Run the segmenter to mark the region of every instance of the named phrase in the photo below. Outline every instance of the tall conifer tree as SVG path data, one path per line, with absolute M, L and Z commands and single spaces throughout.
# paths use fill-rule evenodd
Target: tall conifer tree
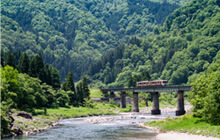
M 83 92 L 84 98 L 88 98 L 89 100 L 90 96 L 90 93 L 87 82 L 86 77 L 83 77 L 82 82 L 82 87 L 83 85 L 82 89 L 83 87 Z
M 53 88 L 58 89 L 60 88 L 60 80 L 59 71 L 54 67 L 52 67 L 51 70 L 51 74 L 52 86 Z
M 75 88 L 72 75 L 72 72 L 68 72 L 67 78 L 65 82 L 64 81 L 63 89 L 66 91 L 71 91 L 75 92 Z
M 29 67 L 29 62 L 30 64 L 29 59 L 29 58 L 27 54 L 26 53 L 25 51 L 20 58 L 19 62 L 18 67 L 20 73 L 27 73 L 28 75 Z
M 5 51 L 1 50 L 1 66 L 4 67 L 5 65 L 5 61 L 4 52 Z
M 81 81 L 77 84 L 77 101 L 81 103 L 82 105 L 83 103 L 84 99 L 83 101 L 84 97 L 83 90 L 83 85 Z
M 15 58 L 13 54 L 12 55 L 11 51 L 8 51 L 6 64 L 15 68 Z
M 46 79 L 45 77 L 46 81 L 45 79 L 46 83 L 47 84 L 52 86 L 52 80 L 51 73 L 51 69 L 50 69 L 48 64 L 45 65 L 45 69 Z
M 44 65 L 42 57 L 40 53 L 36 55 L 35 58 L 35 64 L 36 70 L 38 74 L 42 71 L 43 68 L 44 70 Z
M 32 77 L 37 77 L 37 73 L 35 65 L 35 58 L 36 57 L 32 58 L 29 65 L 29 69 L 28 74 Z
M 46 72 L 45 72 L 43 60 L 41 54 L 40 53 L 35 56 L 33 61 L 35 69 L 34 67 L 34 69 L 38 78 L 43 82 L 41 83 L 45 83 L 46 81 Z

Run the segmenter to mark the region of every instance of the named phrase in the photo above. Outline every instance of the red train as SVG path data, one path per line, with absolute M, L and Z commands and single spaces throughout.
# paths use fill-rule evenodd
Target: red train
M 154 86 L 159 85 L 166 86 L 168 82 L 166 81 L 168 80 L 156 80 L 152 81 L 140 81 L 136 83 L 137 88 L 138 87 L 149 86 Z

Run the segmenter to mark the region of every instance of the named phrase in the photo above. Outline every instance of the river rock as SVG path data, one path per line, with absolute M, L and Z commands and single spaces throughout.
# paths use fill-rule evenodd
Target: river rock
M 14 125 L 13 125 L 11 129 L 11 131 L 17 135 L 22 135 L 23 133 L 22 129 L 18 126 Z
M 17 116 L 19 116 L 23 117 L 27 119 L 32 119 L 33 118 L 31 114 L 30 114 L 26 112 L 22 111 L 18 113 Z
M 129 116 L 131 115 L 127 116 L 118 116 L 106 117 L 102 117 L 88 118 L 84 120 L 87 122 L 96 124 L 94 123 L 100 123 L 113 121 L 117 120 L 126 119 L 136 119 L 136 117 L 134 116 Z

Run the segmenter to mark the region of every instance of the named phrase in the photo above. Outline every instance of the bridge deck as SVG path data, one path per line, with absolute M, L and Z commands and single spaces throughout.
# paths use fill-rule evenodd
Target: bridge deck
M 182 91 L 191 91 L 191 89 L 192 91 L 191 86 L 187 85 L 188 86 L 172 85 L 169 85 L 165 86 L 148 86 L 144 87 L 128 88 L 116 88 L 102 89 L 99 90 L 103 91 L 118 92 L 124 92 L 128 91 L 137 92 L 176 92 L 181 90 Z

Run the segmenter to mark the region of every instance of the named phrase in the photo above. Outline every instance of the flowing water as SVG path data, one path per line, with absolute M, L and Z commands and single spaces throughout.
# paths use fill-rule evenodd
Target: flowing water
M 154 131 L 140 127 L 136 124 L 144 121 L 156 120 L 161 119 L 165 117 L 164 115 L 155 116 L 151 116 L 150 114 L 141 115 L 136 114 L 132 115 L 133 119 L 127 119 L 117 120 L 95 124 L 89 123 L 84 120 L 92 117 L 89 117 L 75 118 L 69 119 L 61 120 L 59 125 L 48 130 L 32 135 L 26 136 L 22 136 L 11 138 L 10 139 L 38 140 L 155 140 L 155 136 L 157 135 Z M 101 119 L 103 117 L 114 117 L 119 115 L 110 115 L 106 116 L 96 116 Z M 130 115 L 132 114 L 128 114 L 126 115 Z M 170 114 L 171 116 L 174 114 Z

